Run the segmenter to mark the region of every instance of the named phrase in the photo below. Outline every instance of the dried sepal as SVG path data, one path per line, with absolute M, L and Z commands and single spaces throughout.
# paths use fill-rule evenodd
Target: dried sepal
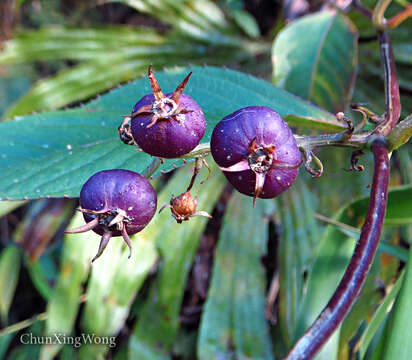
M 95 229 L 98 225 L 102 225 L 105 229 L 101 238 L 97 254 L 93 257 L 92 262 L 101 256 L 109 241 L 112 236 L 115 229 L 121 232 L 122 237 L 129 248 L 129 259 L 132 253 L 132 247 L 130 238 L 127 232 L 126 225 L 130 220 L 124 211 L 120 209 L 112 210 L 105 208 L 101 210 L 94 210 L 79 208 L 77 210 L 81 212 L 96 216 L 94 219 L 83 225 L 73 229 L 64 231 L 67 234 L 83 233 Z
M 169 204 L 163 205 L 159 211 L 159 213 L 165 208 L 167 207 L 171 209 L 172 216 L 174 217 L 178 224 L 188 220 L 192 217 L 197 216 L 202 216 L 206 217 L 211 218 L 211 215 L 204 211 L 196 211 L 197 207 L 197 202 L 198 204 L 197 198 L 193 198 L 190 192 L 191 191 L 187 191 L 176 197 L 172 196 Z
M 165 97 L 152 71 L 152 64 L 151 64 L 148 69 L 148 75 L 152 90 L 156 100 L 159 100 Z
M 150 105 L 144 105 L 131 114 L 131 118 L 133 119 L 140 116 L 152 116 L 151 122 L 145 128 L 152 128 L 158 121 L 172 119 L 182 122 L 182 116 L 183 115 L 193 111 L 179 106 L 179 101 L 182 93 L 186 86 L 189 79 L 192 74 L 191 71 L 177 87 L 170 98 L 164 95 L 152 71 L 152 65 L 150 65 L 148 71 L 148 75 L 155 101 Z

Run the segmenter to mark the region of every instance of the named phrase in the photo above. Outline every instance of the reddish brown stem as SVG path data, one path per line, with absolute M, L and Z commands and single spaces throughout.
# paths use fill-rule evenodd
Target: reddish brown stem
M 396 27 L 408 18 L 411 17 L 412 17 L 412 4 L 396 15 L 391 18 L 387 20 L 387 27 L 390 28 L 394 28 Z
M 375 166 L 369 206 L 364 225 L 363 225 L 359 241 L 358 241 L 350 262 L 343 277 L 334 294 L 324 309 L 309 329 L 302 336 L 287 355 L 286 359 L 303 359 L 307 360 L 313 358 L 341 323 L 355 301 L 360 291 L 368 273 L 375 254 L 379 241 L 386 210 L 389 175 L 389 164 L 388 153 L 385 141 L 380 136 L 372 142 L 372 151 L 374 155 L 374 166 Z
M 380 48 L 381 59 L 384 69 L 385 91 L 385 120 L 376 128 L 374 132 L 381 135 L 387 136 L 397 124 L 401 113 L 401 108 L 399 88 L 398 79 L 396 69 L 395 61 L 388 33 L 385 31 L 383 32 L 379 32 Z

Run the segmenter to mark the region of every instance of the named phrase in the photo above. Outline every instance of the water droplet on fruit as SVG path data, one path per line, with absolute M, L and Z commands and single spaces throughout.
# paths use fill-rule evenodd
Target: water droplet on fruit
M 155 207 L 156 205 L 157 204 L 153 201 L 152 201 L 149 203 L 150 207 Z
M 232 159 L 231 158 L 231 155 L 229 155 L 225 158 L 228 160 Z
M 49 149 L 49 144 L 43 144 L 42 147 L 47 149 L 48 147 Z
M 239 176 L 238 179 L 241 180 L 242 180 L 242 176 Z
M 1 155 L 2 158 L 6 158 L 8 156 L 4 154 Z
M 13 179 L 14 183 L 18 183 L 19 181 L 19 179 L 14 179 L 14 181 Z
M 9 143 L 10 146 L 14 146 L 16 144 L 12 141 L 10 142 Z
M 133 209 L 133 207 L 131 205 L 128 209 L 128 211 L 134 210 Z
M 40 189 L 37 189 L 35 190 L 37 194 L 38 193 L 40 192 Z
M 236 133 L 240 133 L 238 132 L 241 130 L 237 129 L 235 131 Z
M 144 126 L 144 123 L 142 122 L 139 124 L 142 126 Z
M 67 144 L 66 147 L 69 151 L 70 150 L 72 149 L 72 145 L 71 144 Z
M 70 152 L 67 154 L 72 155 L 72 151 L 68 151 Z
M 278 176 L 277 175 L 276 180 L 280 181 L 282 179 L 280 178 L 282 177 Z
M 102 126 L 105 126 L 106 124 L 105 120 L 104 122 L 103 120 L 101 123 Z
M 223 128 L 222 130 L 220 130 L 221 133 L 225 133 L 224 132 Z

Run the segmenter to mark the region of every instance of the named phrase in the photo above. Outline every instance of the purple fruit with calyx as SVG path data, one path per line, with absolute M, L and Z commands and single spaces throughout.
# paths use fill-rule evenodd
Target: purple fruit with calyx
M 263 106 L 251 106 L 239 110 L 223 118 L 214 129 L 211 140 L 211 152 L 214 159 L 232 185 L 241 193 L 254 197 L 254 207 L 257 197 L 264 198 L 274 198 L 290 187 L 296 178 L 301 161 L 301 154 L 291 130 L 285 121 L 273 109 Z
M 142 150 L 151 155 L 164 158 L 176 158 L 188 153 L 196 147 L 204 134 L 206 126 L 204 115 L 199 105 L 189 96 L 182 93 L 192 73 L 190 72 L 174 92 L 164 95 L 152 72 L 152 68 L 150 65 L 148 74 L 153 93 L 145 96 L 136 103 L 132 112 L 131 134 L 135 142 Z
M 150 221 L 156 212 L 157 204 L 157 198 L 156 193 L 149 181 L 143 176 L 137 173 L 126 170 L 117 169 L 113 170 L 107 170 L 98 172 L 88 179 L 81 189 L 80 198 L 80 209 L 87 224 L 71 230 L 67 230 L 66 233 L 76 233 L 85 232 L 91 230 L 102 236 L 98 251 L 92 261 L 96 260 L 103 252 L 111 237 L 115 237 L 122 236 L 130 250 L 129 259 L 133 250 L 129 236 L 141 231 Z

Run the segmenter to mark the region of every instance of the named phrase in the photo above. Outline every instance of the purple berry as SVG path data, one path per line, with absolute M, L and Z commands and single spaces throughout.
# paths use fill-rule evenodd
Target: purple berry
M 107 170 L 98 172 L 88 179 L 81 189 L 80 198 L 80 204 L 86 224 L 78 228 L 66 231 L 66 233 L 77 233 L 92 230 L 102 236 L 98 252 L 92 261 L 96 259 L 101 255 L 108 243 L 111 237 L 122 236 L 126 243 L 130 249 L 130 256 L 132 251 L 131 242 L 129 236 L 141 231 L 150 221 L 156 212 L 157 202 L 157 197 L 155 191 L 149 181 L 143 176 L 137 173 L 126 170 L 116 169 L 114 170 Z
M 239 110 L 223 118 L 214 129 L 211 140 L 211 152 L 214 159 L 221 168 L 229 181 L 239 192 L 254 197 L 254 206 L 257 198 L 274 198 L 291 186 L 297 176 L 298 168 L 301 163 L 301 154 L 290 128 L 277 112 L 267 107 L 261 106 L 251 106 Z
M 149 70 L 149 77 L 153 93 L 145 96 L 136 103 L 132 111 L 131 135 L 135 142 L 142 150 L 151 155 L 166 158 L 176 158 L 188 153 L 196 147 L 203 136 L 206 128 L 206 123 L 203 112 L 197 103 L 189 96 L 182 93 L 192 73 L 189 73 L 183 81 L 174 92 L 164 95 L 157 82 L 153 74 L 150 65 Z M 122 140 L 126 142 L 130 140 L 130 136 L 125 135 L 125 131 L 119 130 Z M 125 130 L 130 134 L 130 129 Z

